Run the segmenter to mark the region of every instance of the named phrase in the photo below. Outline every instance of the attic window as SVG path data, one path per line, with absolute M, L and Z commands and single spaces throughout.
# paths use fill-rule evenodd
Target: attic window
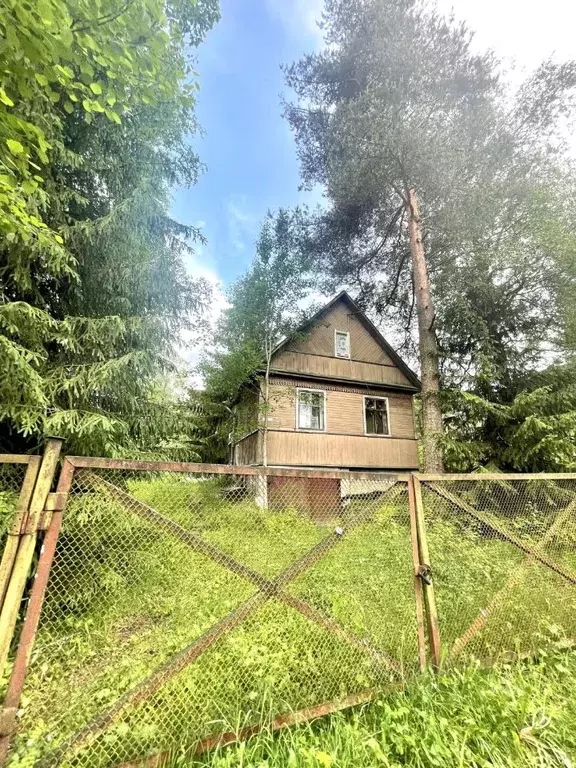
M 350 358 L 350 337 L 348 332 L 335 331 L 335 356 L 341 358 Z

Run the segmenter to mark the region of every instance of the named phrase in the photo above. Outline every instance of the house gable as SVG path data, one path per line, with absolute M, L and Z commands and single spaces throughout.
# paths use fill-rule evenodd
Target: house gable
M 314 376 L 402 387 L 417 391 L 420 385 L 416 376 L 399 357 L 346 292 L 342 292 L 299 329 L 297 337 L 286 341 L 277 348 L 272 359 L 272 368 L 279 372 L 309 373 Z M 335 353 L 335 332 L 348 333 L 350 358 L 337 357 Z

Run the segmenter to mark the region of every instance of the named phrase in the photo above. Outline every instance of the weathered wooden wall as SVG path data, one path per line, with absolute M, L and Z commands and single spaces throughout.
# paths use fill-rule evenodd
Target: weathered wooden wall
M 274 378 L 271 385 L 271 400 L 268 421 L 269 429 L 296 430 L 296 407 L 295 400 L 297 387 L 316 389 L 326 391 L 326 433 L 364 436 L 364 395 L 386 396 L 389 401 L 390 424 L 392 436 L 398 438 L 414 438 L 415 434 L 412 401 L 412 395 L 398 392 L 369 389 L 333 384 L 314 384 L 304 380 L 284 380 Z M 368 439 L 386 440 L 385 436 Z
M 260 436 L 258 432 L 254 432 L 237 442 L 234 449 L 234 464 L 239 465 L 254 465 L 260 463 Z
M 274 356 L 272 363 L 274 370 L 314 374 L 356 381 L 379 383 L 386 383 L 411 386 L 410 382 L 402 371 L 397 367 L 360 320 L 342 303 L 337 303 L 302 337 L 290 342 Z M 335 330 L 348 332 L 350 336 L 350 359 L 335 358 L 334 341 Z
M 418 468 L 417 440 L 411 439 L 384 439 L 361 436 L 268 430 L 268 460 L 270 465 L 286 466 L 360 468 L 406 469 Z

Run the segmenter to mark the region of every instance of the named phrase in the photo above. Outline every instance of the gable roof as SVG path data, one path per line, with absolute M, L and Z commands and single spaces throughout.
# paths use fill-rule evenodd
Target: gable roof
M 420 380 L 390 345 L 376 327 L 350 296 L 347 291 L 343 290 L 312 316 L 304 322 L 296 329 L 296 333 L 305 332 L 318 321 L 335 305 L 339 302 L 346 304 L 351 311 L 357 318 L 378 344 L 413 385 L 420 391 L 421 385 Z M 273 355 L 282 349 L 292 340 L 291 335 L 280 342 L 273 350 Z

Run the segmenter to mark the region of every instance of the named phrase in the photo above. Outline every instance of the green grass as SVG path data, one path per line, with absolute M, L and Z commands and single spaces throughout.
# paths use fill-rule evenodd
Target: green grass
M 541 655 L 536 663 L 526 662 L 484 670 L 475 665 L 437 677 L 427 675 L 410 683 L 405 691 L 392 694 L 360 709 L 340 713 L 275 733 L 265 732 L 248 740 L 193 759 L 176 751 L 168 767 L 207 768 L 398 768 L 405 766 L 413 768 L 496 768 L 530 766 L 541 768 L 569 768 L 576 759 L 576 652 L 552 651 Z
M 246 497 L 227 500 L 222 481 L 194 481 L 174 475 L 123 475 L 111 471 L 106 478 L 267 578 L 273 578 L 340 525 L 359 519 L 360 524 L 344 535 L 335 548 L 287 587 L 289 591 L 380 652 L 380 660 L 320 627 L 277 599 L 268 602 L 141 702 L 128 708 L 79 748 L 62 752 L 60 765 L 99 768 L 185 744 L 271 716 L 365 690 L 409 681 L 418 670 L 416 623 L 409 518 L 405 495 L 393 502 L 374 499 L 352 502 L 344 520 L 315 522 L 288 503 L 280 510 L 262 510 Z M 67 509 L 19 718 L 20 728 L 10 765 L 34 764 L 37 758 L 55 756 L 73 736 L 166 661 L 258 591 L 257 586 L 135 515 L 101 490 L 96 491 L 81 472 Z M 524 560 L 522 552 L 440 507 L 427 506 L 428 534 L 447 666 L 451 646 Z M 530 565 L 462 654 L 459 664 L 474 658 L 497 660 L 511 651 L 523 653 L 551 645 L 564 636 L 576 637 L 576 589 L 542 566 Z M 491 678 L 470 670 L 441 682 L 429 680 L 410 690 L 415 700 L 440 686 L 462 686 L 471 674 L 479 686 Z M 573 542 L 553 542 L 567 567 L 575 567 Z M 341 715 L 330 720 L 340 735 L 355 720 Z M 315 757 L 296 751 L 297 765 L 316 765 Z M 362 747 L 376 766 L 379 757 L 373 743 Z M 296 729 L 308 736 L 315 731 Z M 406 698 L 398 695 L 394 707 Z

